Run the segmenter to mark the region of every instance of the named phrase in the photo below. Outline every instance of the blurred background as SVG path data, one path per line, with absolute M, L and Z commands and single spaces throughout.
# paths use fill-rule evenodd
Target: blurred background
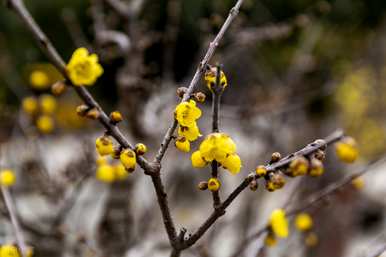
M 222 194 L 224 198 L 256 165 L 266 163 L 274 151 L 289 154 L 318 138 L 323 138 L 339 127 L 356 139 L 360 150 L 360 160 L 350 166 L 341 164 L 331 150 L 327 151 L 326 173 L 320 178 L 302 178 L 289 181 L 284 189 L 273 193 L 266 192 L 263 185 L 255 192 L 245 191 L 208 234 L 182 256 L 232 256 L 244 239 L 266 223 L 270 212 L 284 203 L 288 194 L 296 189 L 295 205 L 309 195 L 358 170 L 369 162 L 384 157 L 386 145 L 385 113 L 386 107 L 386 0 L 337 0 L 333 1 L 279 0 L 245 0 L 240 13 L 223 39 L 210 64 L 221 64 L 230 84 L 222 97 L 220 130 L 229 134 L 236 142 L 243 164 L 243 170 L 237 177 L 221 172 Z M 170 250 L 151 183 L 139 168 L 132 174 L 112 184 L 103 183 L 95 178 L 96 165 L 95 138 L 104 132 L 98 123 L 79 118 L 74 110 L 81 102 L 71 90 L 58 97 L 52 98 L 49 87 L 62 78 L 49 63 L 19 19 L 3 5 L 0 10 L 0 167 L 15 169 L 19 181 L 13 191 L 23 230 L 36 256 L 168 256 Z M 179 100 L 175 92 L 178 87 L 188 85 L 210 42 L 226 18 L 235 0 L 123 0 L 118 2 L 110 0 L 77 1 L 73 0 L 33 1 L 25 0 L 27 7 L 67 62 L 76 48 L 83 46 L 98 54 L 106 72 L 90 90 L 106 111 L 121 110 L 125 119 L 120 126 L 132 143 L 144 142 L 150 150 L 147 154 L 152 159 L 173 117 L 172 113 Z M 385 242 L 386 210 L 384 165 L 364 176 L 365 187 L 361 190 L 349 185 L 312 210 L 318 243 L 312 247 L 306 244 L 302 235 L 293 229 L 289 239 L 280 241 L 275 248 L 265 249 L 264 256 L 369 256 Z M 180 153 L 171 145 L 163 164 L 163 175 L 170 200 L 170 206 L 178 227 L 183 226 L 193 232 L 210 213 L 212 207 L 210 194 L 196 189 L 198 183 L 209 178 L 210 170 L 197 170 L 191 167 L 190 154 Z M 199 124 L 203 135 L 210 133 L 211 104 L 210 93 L 201 80 L 199 90 L 207 94 L 207 101 L 199 106 L 204 112 Z M 0 202 L 0 245 L 15 240 L 4 206 Z M 262 237 L 245 247 L 245 251 L 235 256 L 256 256 L 262 244 Z M 37 113 L 31 113 L 27 100 L 33 97 L 44 107 Z

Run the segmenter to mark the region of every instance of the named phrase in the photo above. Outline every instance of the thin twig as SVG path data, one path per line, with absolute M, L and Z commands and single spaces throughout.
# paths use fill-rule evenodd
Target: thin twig
M 386 162 L 386 157 L 379 160 L 371 163 L 370 163 L 360 171 L 353 174 L 345 178 L 340 181 L 334 183 L 319 191 L 315 193 L 310 196 L 305 200 L 299 206 L 286 211 L 288 217 L 292 217 L 301 212 L 305 211 L 313 206 L 317 203 L 324 200 L 324 199 L 337 192 L 342 188 L 350 183 L 355 179 L 373 170 L 378 166 Z M 237 257 L 241 255 L 246 248 L 252 241 L 256 240 L 262 236 L 268 229 L 268 223 L 250 236 L 246 238 L 242 244 L 242 247 L 238 248 L 232 256 L 233 257 Z
M 238 0 L 234 7 L 230 11 L 228 16 L 221 28 L 219 32 L 214 39 L 210 44 L 208 49 L 203 59 L 200 63 L 195 73 L 183 98 L 182 101 L 187 101 L 191 96 L 197 86 L 200 79 L 204 73 L 208 63 L 213 56 L 217 48 L 225 33 L 234 19 L 238 14 L 241 6 L 244 0 Z M 160 163 L 165 154 L 166 151 L 172 139 L 174 131 L 177 127 L 177 122 L 174 118 L 172 125 L 168 129 L 162 142 L 155 159 L 156 162 Z
M 1 186 L 1 190 L 4 200 L 5 205 L 8 211 L 11 221 L 14 232 L 16 238 L 17 244 L 20 250 L 22 257 L 28 256 L 27 255 L 27 248 L 25 242 L 24 236 L 19 224 L 16 213 L 16 209 L 12 200 L 12 197 L 7 187 Z

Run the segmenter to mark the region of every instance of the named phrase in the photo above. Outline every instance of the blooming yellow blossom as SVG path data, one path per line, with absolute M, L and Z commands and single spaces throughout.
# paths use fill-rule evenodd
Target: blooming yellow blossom
M 236 153 L 236 146 L 232 139 L 228 135 L 224 133 L 212 133 L 207 136 L 200 146 L 199 149 L 203 158 L 208 162 L 215 160 L 220 163 L 224 161 L 227 156 Z
M 147 151 L 147 146 L 145 144 L 141 143 L 137 143 L 135 146 L 135 151 L 137 155 L 142 155 L 146 153 Z
M 0 252 L 0 257 L 20 257 L 19 251 L 18 251 L 17 247 L 11 244 L 7 244 L 2 246 L 1 245 Z
M 37 113 L 38 109 L 38 102 L 35 97 L 25 97 L 22 102 L 22 107 L 24 112 L 28 114 L 32 115 L 36 113 Z
M 354 162 L 357 158 L 359 153 L 357 147 L 356 143 L 354 139 L 350 137 L 346 137 L 341 141 L 337 143 L 336 143 L 335 147 L 336 153 L 340 160 L 344 162 L 350 163 Z
M 29 77 L 29 81 L 32 87 L 36 89 L 47 89 L 50 83 L 50 80 L 47 74 L 43 71 L 39 70 L 32 71 Z
M 108 155 L 113 153 L 114 151 L 113 143 L 110 138 L 106 136 L 101 136 L 103 137 L 98 137 L 96 140 L 96 148 L 99 154 L 102 156 Z
M 3 186 L 8 187 L 14 185 L 16 181 L 16 178 L 13 171 L 9 169 L 5 169 L 0 171 L 0 185 Z
M 201 136 L 201 134 L 198 127 L 196 122 L 194 122 L 190 127 L 180 126 L 179 125 L 178 131 L 178 135 L 181 136 L 185 137 L 187 140 L 191 141 L 191 142 L 196 140 L 197 138 Z
M 121 152 L 120 156 L 120 160 L 123 165 L 127 171 L 132 172 L 134 171 L 136 164 L 136 154 L 133 150 L 129 149 L 125 149 L 125 150 Z
M 268 233 L 264 240 L 264 244 L 269 247 L 272 247 L 276 245 L 277 243 L 277 241 L 275 237 L 272 233 Z
M 308 173 L 307 172 L 309 168 L 309 164 L 308 160 L 304 157 L 302 156 L 300 156 L 296 158 L 290 163 L 289 169 L 291 173 L 291 175 L 296 176 L 304 175 Z
M 206 166 L 207 164 L 207 163 L 203 158 L 200 151 L 195 151 L 191 156 L 191 158 L 192 166 L 196 168 L 202 168 Z
M 193 126 L 196 120 L 201 117 L 201 110 L 196 106 L 196 102 L 194 100 L 190 100 L 187 102 L 183 102 L 177 105 L 175 109 L 175 117 L 178 122 L 180 126 L 190 127 Z
M 289 231 L 288 226 L 288 222 L 287 220 L 285 211 L 282 209 L 275 209 L 271 214 L 270 221 L 270 225 L 272 230 L 277 237 L 284 238 L 288 237 Z
M 41 133 L 47 134 L 52 132 L 54 129 L 54 121 L 52 117 L 48 115 L 42 115 L 36 119 L 36 125 L 38 129 Z
M 101 181 L 106 183 L 110 183 L 114 182 L 115 178 L 114 168 L 110 165 L 106 164 L 102 165 L 100 165 L 97 169 L 96 174 L 96 178 Z
M 205 73 L 204 78 L 205 80 L 208 88 L 212 91 L 214 89 L 212 89 L 216 84 L 216 79 L 217 69 L 216 67 L 212 67 Z M 228 84 L 227 79 L 223 71 L 221 71 L 220 74 L 220 87 L 221 87 L 223 91 Z
M 364 188 L 365 184 L 364 179 L 362 177 L 358 177 L 354 179 L 351 182 L 351 183 L 355 189 L 360 190 Z
M 229 154 L 222 163 L 223 167 L 228 170 L 233 174 L 238 174 L 240 171 L 242 164 L 241 166 L 241 161 L 240 157 L 236 154 Z
M 213 192 L 214 192 L 218 191 L 221 185 L 220 181 L 216 178 L 210 178 L 208 181 L 208 189 Z
M 317 245 L 319 240 L 318 241 L 318 236 L 314 233 L 312 232 L 308 234 L 305 238 L 305 244 L 309 247 L 313 247 Z
M 176 139 L 175 144 L 176 148 L 183 152 L 189 152 L 190 150 L 190 142 L 184 137 L 180 137 Z
M 54 97 L 50 95 L 45 94 L 45 95 L 40 96 L 39 100 L 40 104 L 40 108 L 43 113 L 47 114 L 51 114 L 55 111 L 57 104 L 55 97 Z
M 297 215 L 296 214 L 295 221 L 295 227 L 300 231 L 306 231 L 311 229 L 313 225 L 313 221 L 311 216 L 307 213 L 301 213 Z
M 68 75 L 74 85 L 79 86 L 86 85 L 84 86 L 89 86 L 94 84 L 99 76 L 101 76 L 103 72 L 103 68 L 98 62 L 98 57 L 95 53 L 90 55 L 87 49 L 82 47 L 75 50 L 66 68 L 67 68 Z
M 128 176 L 129 174 L 125 168 L 122 163 L 120 163 L 113 165 L 113 166 L 115 177 L 118 180 L 125 180 Z

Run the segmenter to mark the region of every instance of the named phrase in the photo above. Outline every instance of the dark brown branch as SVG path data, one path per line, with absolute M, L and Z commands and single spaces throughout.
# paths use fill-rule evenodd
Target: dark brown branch
M 239 10 L 244 0 L 238 0 L 234 7 L 230 11 L 228 16 L 221 28 L 219 32 L 214 39 L 210 44 L 208 49 L 203 59 L 200 63 L 189 85 L 188 89 L 183 98 L 182 101 L 187 101 L 191 96 L 197 86 L 200 79 L 204 73 L 207 65 L 214 54 L 217 48 L 225 33 L 228 29 L 230 25 L 239 12 Z M 177 127 L 177 122 L 174 118 L 172 125 L 168 129 L 162 142 L 159 150 L 156 156 L 155 160 L 160 163 L 172 139 L 174 131 Z
M 205 222 L 198 228 L 196 232 L 183 243 L 180 247 L 183 249 L 185 249 L 191 246 L 199 240 L 205 233 L 215 222 L 218 218 L 225 214 L 226 209 L 241 192 L 248 187 L 250 181 L 254 179 L 259 179 L 255 173 L 250 173 L 241 183 L 228 197 L 223 203 L 216 208 Z M 288 166 L 290 162 L 299 156 L 305 156 L 309 155 L 313 153 L 319 149 L 336 142 L 340 140 L 343 136 L 343 132 L 339 131 L 336 131 L 325 139 L 324 141 L 317 141 L 308 145 L 302 149 L 294 153 L 289 155 L 277 162 L 273 164 L 269 164 L 265 166 L 268 172 L 272 172 L 278 169 L 284 168 Z M 259 231 L 259 235 L 265 233 L 265 228 Z

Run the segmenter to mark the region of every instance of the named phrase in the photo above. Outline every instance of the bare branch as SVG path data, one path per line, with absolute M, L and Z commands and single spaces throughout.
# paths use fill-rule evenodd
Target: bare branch
M 230 11 L 228 16 L 217 35 L 214 39 L 210 44 L 208 49 L 203 59 L 200 63 L 189 85 L 188 89 L 183 98 L 182 101 L 187 101 L 191 96 L 197 86 L 200 79 L 204 73 L 207 65 L 214 54 L 217 48 L 225 33 L 228 29 L 232 22 L 238 14 L 241 6 L 244 0 L 238 0 L 234 7 Z M 168 129 L 162 142 L 159 150 L 156 156 L 155 161 L 160 163 L 167 149 L 172 138 L 174 132 L 177 127 L 177 122 L 174 118 L 172 125 Z
M 3 198 L 4 198 L 4 202 L 8 211 L 11 221 L 14 232 L 16 238 L 17 244 L 21 252 L 22 257 L 28 256 L 27 255 L 27 248 L 25 242 L 24 236 L 19 224 L 16 213 L 16 209 L 12 200 L 12 197 L 7 187 L 1 186 L 1 190 Z

